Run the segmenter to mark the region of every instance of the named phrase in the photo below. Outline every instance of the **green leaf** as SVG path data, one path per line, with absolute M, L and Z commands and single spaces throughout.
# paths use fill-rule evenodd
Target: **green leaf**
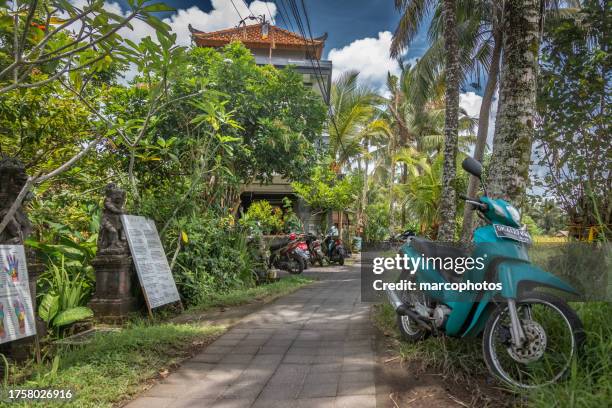
M 175 11 L 176 9 L 167 5 L 163 3 L 154 3 L 143 8 L 143 11 L 148 12 L 160 12 L 171 11 Z
M 90 308 L 81 306 L 68 309 L 59 313 L 53 321 L 53 326 L 58 327 L 69 325 L 79 321 L 87 319 L 93 317 L 93 312 Z
M 55 295 L 51 293 L 48 293 L 43 296 L 38 309 L 38 313 L 41 319 L 45 321 L 48 324 L 56 315 L 59 309 L 59 296 Z

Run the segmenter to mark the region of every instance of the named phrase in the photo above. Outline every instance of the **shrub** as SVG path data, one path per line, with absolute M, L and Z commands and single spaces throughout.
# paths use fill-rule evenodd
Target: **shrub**
M 179 254 L 173 272 L 180 293 L 187 304 L 192 305 L 205 301 L 207 297 L 214 293 L 222 292 L 241 287 L 252 286 L 253 282 L 251 270 L 253 263 L 250 253 L 247 247 L 247 237 L 245 232 L 240 229 L 219 224 L 219 219 L 210 214 L 206 214 L 181 221 L 182 229 L 189 238 L 183 249 Z

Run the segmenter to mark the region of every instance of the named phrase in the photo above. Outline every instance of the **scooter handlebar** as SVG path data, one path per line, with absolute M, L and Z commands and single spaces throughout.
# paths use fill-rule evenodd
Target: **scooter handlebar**
M 463 194 L 462 193 L 459 197 L 464 200 L 468 203 L 473 205 L 475 207 L 482 211 L 486 211 L 488 208 L 488 206 L 480 201 L 478 198 L 471 198 Z

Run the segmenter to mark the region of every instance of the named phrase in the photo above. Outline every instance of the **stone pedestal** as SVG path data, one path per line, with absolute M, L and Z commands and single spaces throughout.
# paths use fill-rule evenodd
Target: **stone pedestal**
M 91 262 L 96 272 L 96 291 L 89 305 L 92 309 L 96 318 L 103 321 L 115 322 L 124 320 L 129 314 L 139 310 L 139 303 L 133 291 L 136 276 L 134 270 L 132 257 L 128 255 L 99 255 Z

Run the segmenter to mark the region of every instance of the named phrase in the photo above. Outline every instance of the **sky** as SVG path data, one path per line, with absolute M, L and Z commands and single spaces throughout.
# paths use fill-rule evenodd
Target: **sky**
M 394 9 L 394 0 L 304 0 L 314 37 L 329 33 L 323 57 L 332 61 L 334 79 L 347 70 L 359 70 L 361 82 L 383 93 L 388 71 L 398 75 L 400 71 L 398 62 L 389 57 L 389 49 L 393 32 L 399 20 L 399 13 Z M 177 35 L 177 43 L 188 46 L 191 42 L 188 25 L 203 31 L 212 31 L 233 27 L 244 17 L 250 15 L 265 15 L 277 25 L 294 31 L 298 31 L 289 8 L 289 0 L 265 0 L 162 0 L 177 11 L 160 14 Z M 422 28 L 401 57 L 406 62 L 413 62 L 423 54 L 428 47 L 427 30 L 429 21 L 425 21 Z M 461 93 L 460 103 L 470 116 L 478 116 L 481 101 L 480 90 L 468 89 Z M 135 42 L 147 35 L 155 36 L 153 30 L 138 20 L 134 24 L 134 30 L 121 33 Z M 125 13 L 127 0 L 107 0 L 107 7 L 116 12 Z M 296 0 L 297 5 L 301 5 L 301 0 Z M 76 3 L 84 0 L 72 0 Z

